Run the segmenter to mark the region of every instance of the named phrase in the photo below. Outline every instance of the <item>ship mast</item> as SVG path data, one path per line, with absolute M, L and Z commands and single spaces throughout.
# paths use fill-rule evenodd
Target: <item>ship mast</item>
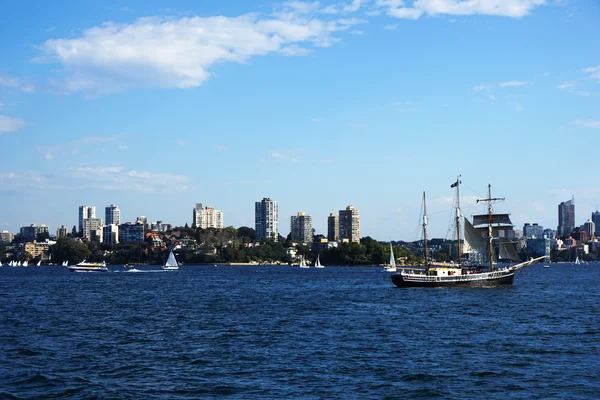
M 489 266 L 489 270 L 493 272 L 493 263 L 494 257 L 492 243 L 493 236 L 492 219 L 492 210 L 493 212 L 492 203 L 493 201 L 497 201 L 504 200 L 504 198 L 491 198 L 491 184 L 488 184 L 488 198 L 484 199 L 478 199 L 477 202 L 483 201 L 488 202 L 488 248 Z
M 423 215 L 423 226 L 424 248 L 424 255 L 425 261 L 426 275 L 428 275 L 429 269 L 428 255 L 427 240 L 427 221 L 426 204 L 426 200 L 425 191 L 423 191 L 423 206 L 424 210 Z
M 461 245 L 460 224 L 460 220 L 461 216 L 460 209 L 460 195 L 459 186 L 461 182 L 460 179 L 461 175 L 458 175 L 457 178 L 456 185 L 457 197 L 456 220 L 457 243 L 457 262 L 460 268 L 462 258 L 461 251 Z

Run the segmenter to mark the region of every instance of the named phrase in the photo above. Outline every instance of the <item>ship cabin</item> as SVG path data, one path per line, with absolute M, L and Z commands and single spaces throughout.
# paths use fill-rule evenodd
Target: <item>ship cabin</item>
M 428 272 L 428 276 L 448 277 L 460 275 L 466 275 L 467 273 L 467 269 L 452 267 L 439 267 L 435 268 L 431 268 Z

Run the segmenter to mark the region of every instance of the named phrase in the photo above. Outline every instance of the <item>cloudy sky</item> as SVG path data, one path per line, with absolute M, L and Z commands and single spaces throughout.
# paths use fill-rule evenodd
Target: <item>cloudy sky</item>
M 361 0 L 303 2 L 143 0 L 104 2 L 75 1 L 45 2 L 26 0 L 0 5 L 0 230 L 15 231 L 28 224 L 47 224 L 53 232 L 59 225 L 75 226 L 79 205 L 95 205 L 100 212 L 111 203 L 118 204 L 125 222 L 140 215 L 178 225 L 190 223 L 196 201 L 224 211 L 226 226 L 254 226 L 254 202 L 266 197 L 279 201 L 280 234 L 288 234 L 290 216 L 300 211 L 312 214 L 316 232 L 325 233 L 327 215 L 351 204 L 361 211 L 361 236 L 410 240 L 418 239 L 422 190 L 427 192 L 431 236 L 447 238 L 454 194 L 450 186 L 461 173 L 464 216 L 483 211 L 475 203 L 491 182 L 494 196 L 507 197 L 496 210 L 510 212 L 516 226 L 532 221 L 556 229 L 558 203 L 576 197 L 576 224 L 583 224 L 600 202 L 596 155 L 600 131 L 600 2 L 592 0 Z

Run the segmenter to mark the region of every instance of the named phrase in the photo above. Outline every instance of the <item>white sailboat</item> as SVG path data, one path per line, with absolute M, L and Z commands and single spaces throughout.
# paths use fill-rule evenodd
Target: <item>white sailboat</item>
M 581 261 L 580 261 L 578 256 L 577 256 L 575 261 L 575 265 L 576 263 L 577 265 L 581 264 Z
M 163 267 L 163 269 L 168 270 L 178 270 L 179 266 L 179 265 L 174 255 L 173 250 L 171 250 L 168 258 L 166 263 Z
M 41 260 L 39 260 L 36 265 L 36 266 L 40 267 L 38 266 L 41 266 Z
M 390 258 L 389 263 L 387 267 L 384 268 L 385 272 L 396 272 L 397 270 L 396 262 L 391 241 L 390 242 Z
M 62 266 L 68 266 L 68 261 L 63 261 Z
M 301 256 L 301 258 L 299 266 L 301 268 L 309 268 L 309 264 L 308 266 L 305 261 L 304 256 Z
M 26 259 L 24 262 L 23 260 L 22 266 L 24 266 L 24 267 L 28 266 L 28 262 Z
M 320 255 L 318 255 L 316 260 L 315 263 L 314 268 L 323 268 L 325 267 L 321 264 L 320 259 Z

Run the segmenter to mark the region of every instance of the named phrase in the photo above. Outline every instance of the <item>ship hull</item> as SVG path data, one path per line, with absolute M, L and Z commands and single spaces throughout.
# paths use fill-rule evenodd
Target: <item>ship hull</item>
M 514 271 L 502 271 L 496 272 L 475 274 L 446 277 L 429 276 L 413 274 L 393 274 L 391 277 L 392 282 L 398 287 L 476 287 L 503 286 L 512 285 L 514 281 Z

